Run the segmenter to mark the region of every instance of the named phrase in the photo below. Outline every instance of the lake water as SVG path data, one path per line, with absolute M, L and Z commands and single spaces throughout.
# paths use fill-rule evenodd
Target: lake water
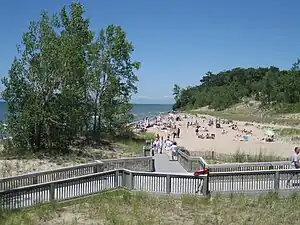
M 166 113 L 172 110 L 172 105 L 170 104 L 133 104 L 133 107 L 132 112 L 135 117 L 134 121 L 135 120 L 139 120 L 144 118 L 145 117 L 153 117 L 160 113 Z M 0 102 L 0 120 L 4 120 L 6 112 L 7 112 L 7 104 L 4 102 Z

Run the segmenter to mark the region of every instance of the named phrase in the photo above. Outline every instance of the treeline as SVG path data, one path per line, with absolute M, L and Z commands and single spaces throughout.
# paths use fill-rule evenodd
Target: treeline
M 98 31 L 91 31 L 89 19 L 84 17 L 84 7 L 79 3 L 74 3 L 67 7 L 63 7 L 59 13 L 51 15 L 42 10 L 39 21 L 30 22 L 28 31 L 23 34 L 21 44 L 18 49 L 18 54 L 13 61 L 9 72 L 9 76 L 2 81 L 5 87 L 2 96 L 8 105 L 7 121 L 8 125 L 8 131 L 13 137 L 13 147 L 35 151 L 46 150 L 56 150 L 63 151 L 67 149 L 74 143 L 80 139 L 98 141 L 109 135 L 117 135 L 125 129 L 127 124 L 132 118 L 130 113 L 131 107 L 130 101 L 132 94 L 136 92 L 136 83 L 138 79 L 134 71 L 140 68 L 140 63 L 131 60 L 131 55 L 134 50 L 132 43 L 128 41 L 124 30 L 119 26 L 111 25 Z
M 193 109 L 208 106 L 212 109 L 219 110 L 223 110 L 246 99 L 250 99 L 260 101 L 262 106 L 276 106 L 278 110 L 284 111 L 300 111 L 299 103 L 300 101 L 300 80 L 299 61 L 289 70 L 281 70 L 275 67 L 261 68 L 237 68 L 221 72 L 216 74 L 209 72 L 205 74 L 200 81 L 200 84 L 192 87 L 182 88 L 175 84 L 173 91 L 175 102 L 172 109 Z

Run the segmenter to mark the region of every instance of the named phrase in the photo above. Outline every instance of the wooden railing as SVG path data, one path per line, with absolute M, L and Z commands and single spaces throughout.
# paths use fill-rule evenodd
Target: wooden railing
M 205 167 L 210 169 L 208 170 L 211 172 L 220 172 L 241 171 L 262 170 L 283 169 L 290 169 L 291 167 L 291 162 L 287 161 L 262 162 L 240 163 L 234 163 L 212 164 L 207 164 L 203 158 L 201 157 L 197 157 L 189 156 L 185 153 L 179 149 L 178 154 L 178 160 L 181 165 L 189 172 L 193 172 L 197 169 Z
M 132 158 L 109 159 L 86 164 L 79 165 L 70 167 L 66 167 L 53 170 L 38 172 L 30 173 L 22 175 L 11 177 L 4 178 L 0 179 L 0 190 L 4 190 L 11 189 L 18 187 L 49 182 L 53 181 L 66 179 L 81 176 L 100 172 L 109 170 L 118 169 L 128 169 L 138 171 L 155 172 L 154 161 L 151 157 L 134 157 Z
M 221 172 L 214 172 L 207 175 L 196 177 L 192 175 L 180 174 L 149 172 L 140 172 L 123 169 L 117 169 L 60 180 L 0 191 L 0 206 L 1 210 L 9 210 L 33 206 L 37 204 L 55 201 L 68 200 L 98 193 L 102 191 L 118 188 L 124 188 L 130 191 L 142 191 L 159 194 L 187 194 L 207 196 L 210 195 L 239 193 L 257 194 L 275 192 L 279 194 L 290 195 L 299 190 L 299 181 L 298 176 L 294 176 L 290 186 L 287 186 L 287 180 L 293 175 L 299 173 L 299 170 L 271 170 L 249 171 Z

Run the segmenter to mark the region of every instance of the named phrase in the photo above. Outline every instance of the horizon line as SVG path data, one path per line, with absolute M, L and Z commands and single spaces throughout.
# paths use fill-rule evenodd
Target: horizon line
M 131 103 L 129 104 L 140 105 L 173 105 L 173 103 Z M 0 102 L 7 102 L 5 100 L 1 99 L 0 98 Z

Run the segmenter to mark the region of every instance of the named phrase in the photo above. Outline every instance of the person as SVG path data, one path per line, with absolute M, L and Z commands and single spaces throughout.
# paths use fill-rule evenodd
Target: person
M 294 152 L 292 154 L 291 161 L 291 165 L 292 169 L 299 169 L 300 167 L 300 163 L 298 159 L 298 156 L 300 152 L 300 148 L 299 147 L 295 147 L 294 150 Z M 291 180 L 296 174 L 297 173 L 292 173 L 292 174 L 287 181 L 286 185 L 289 186 Z
M 181 137 L 180 136 L 180 131 L 181 131 L 179 127 L 177 129 L 177 138 Z
M 156 138 L 152 145 L 153 153 L 152 155 L 154 155 L 154 153 L 158 153 L 158 150 L 160 146 L 160 142 L 158 138 Z
M 199 137 L 199 128 L 197 126 L 195 132 L 197 137 L 198 135 Z
M 177 135 L 177 131 L 176 126 L 174 126 L 173 131 L 173 141 L 174 141 Z
M 168 152 L 170 150 L 173 144 L 173 143 L 170 139 L 169 137 L 168 137 L 165 142 L 165 148 Z
M 160 154 L 162 154 L 163 147 L 164 143 L 164 139 L 162 135 L 160 138 L 160 144 L 159 142 L 160 148 Z
M 171 145 L 172 156 L 172 160 L 177 160 L 178 149 L 177 144 L 174 140 L 172 147 Z

